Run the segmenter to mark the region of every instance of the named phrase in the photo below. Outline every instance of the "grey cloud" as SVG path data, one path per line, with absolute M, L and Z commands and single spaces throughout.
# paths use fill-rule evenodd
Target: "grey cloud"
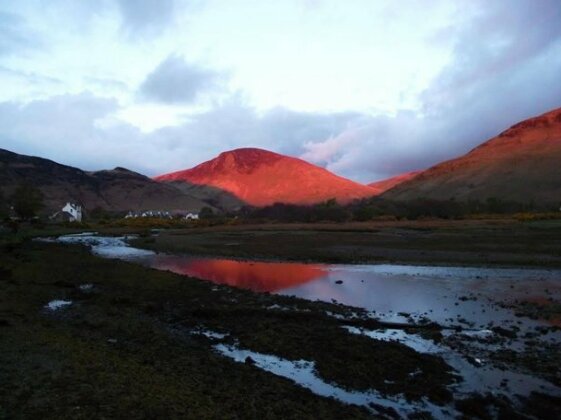
M 16 102 L 0 102 L 0 146 L 17 152 L 41 156 L 64 163 L 79 166 L 88 169 L 94 169 L 98 164 L 107 162 L 110 155 L 119 152 L 121 158 L 128 155 L 119 146 L 129 140 L 131 129 L 127 134 L 121 129 L 114 128 L 110 134 L 98 127 L 97 122 L 119 109 L 115 99 L 97 97 L 86 92 L 76 95 L 64 95 L 54 96 L 44 100 L 38 100 L 23 104 Z
M 159 143 L 162 149 L 173 151 L 169 156 L 167 170 L 184 168 L 194 165 L 213 157 L 222 151 L 242 147 L 259 147 L 295 156 L 299 155 L 304 151 L 303 144 L 312 141 L 318 141 L 332 135 L 338 134 L 347 128 L 350 121 L 361 118 L 359 114 L 351 113 L 309 113 L 292 111 L 282 108 L 274 108 L 262 114 L 258 113 L 238 97 L 234 97 L 210 111 L 193 117 L 176 127 L 163 128 L 151 134 L 151 142 Z
M 21 153 L 43 156 L 57 161 L 91 170 L 107 167 L 122 166 L 150 175 L 155 175 L 192 166 L 215 156 L 223 150 L 249 146 L 260 147 L 297 156 L 302 150 L 301 143 L 307 140 L 320 139 L 344 129 L 354 114 L 324 114 L 300 113 L 278 108 L 261 115 L 236 96 L 209 111 L 191 117 L 179 126 L 163 128 L 150 133 L 143 133 L 128 124 L 112 120 L 110 116 L 120 109 L 115 99 L 98 97 L 87 93 L 76 95 L 63 95 L 24 104 L 13 102 L 0 103 L 0 146 Z
M 323 141 L 306 143 L 303 157 L 324 165 L 331 170 L 362 181 L 374 180 L 406 171 L 424 168 L 464 153 L 518 121 L 561 106 L 561 85 L 558 81 L 561 69 L 561 7 L 557 0 L 517 1 L 508 2 L 480 2 L 478 9 L 482 12 L 447 34 L 453 36 L 454 54 L 451 62 L 422 95 L 422 113 L 401 112 L 392 117 L 366 117 L 350 121 L 348 129 Z
M 117 4 L 123 20 L 123 29 L 128 33 L 132 35 L 156 35 L 163 31 L 173 20 L 176 5 L 174 0 L 117 0 Z
M 40 74 L 33 72 L 29 72 L 17 70 L 2 66 L 0 66 L 0 74 L 13 78 L 25 81 L 26 83 L 35 84 L 53 84 L 58 85 L 63 83 L 60 79 Z
M 141 97 L 159 102 L 173 104 L 188 103 L 192 103 L 203 93 L 216 90 L 220 87 L 223 77 L 220 73 L 206 69 L 194 64 L 187 63 L 183 58 L 176 55 L 170 55 L 163 61 L 148 75 L 139 88 L 139 92 Z
M 154 175 L 194 165 L 217 154 L 227 148 L 241 147 L 247 144 L 264 147 L 259 120 L 252 109 L 234 100 L 212 110 L 194 117 L 180 126 L 164 128 L 151 133 L 143 133 L 130 124 L 114 120 L 111 116 L 120 109 L 116 100 L 84 93 L 76 95 L 62 95 L 23 104 L 18 102 L 0 102 L 0 147 L 20 153 L 42 156 L 59 162 L 91 170 L 120 166 L 124 166 L 148 175 Z
M 121 165 L 151 175 L 192 166 L 227 149 L 248 146 L 260 147 L 308 159 L 341 175 L 365 182 L 428 166 L 464 153 L 518 121 L 561 106 L 561 29 L 554 24 L 561 20 L 553 1 L 485 2 L 482 13 L 450 32 L 455 53 L 450 64 L 423 94 L 421 112 L 402 111 L 390 116 L 373 116 L 354 112 L 340 113 L 305 113 L 276 108 L 260 114 L 238 97 L 234 97 L 203 113 L 188 116 L 182 124 L 145 134 L 125 123 L 98 124 L 119 109 L 116 101 L 85 94 L 52 98 L 23 105 L 16 103 L 0 103 L 0 144 L 16 151 L 43 155 L 56 160 L 92 169 Z M 187 63 L 179 57 L 172 56 L 162 62 L 147 78 L 138 92 L 154 100 L 169 103 L 193 102 L 199 95 L 215 88 L 218 75 Z
M 24 19 L 20 15 L 0 11 L 0 56 L 5 55 L 9 55 L 15 53 L 20 53 L 24 50 L 41 48 L 43 46 L 38 36 L 31 30 L 27 26 Z
M 476 90 L 482 82 L 495 78 L 509 78 L 523 66 L 559 45 L 561 38 L 561 6 L 558 0 L 518 0 L 498 2 L 489 2 L 478 0 L 479 9 L 484 11 L 463 27 L 455 30 L 454 56 L 452 62 L 442 73 L 424 96 L 427 111 L 431 111 L 430 107 L 442 107 L 457 95 Z M 535 69 L 536 75 L 540 69 Z

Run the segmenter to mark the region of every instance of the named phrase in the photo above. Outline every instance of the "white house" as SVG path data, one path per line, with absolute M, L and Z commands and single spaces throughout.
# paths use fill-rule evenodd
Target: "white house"
M 80 222 L 82 221 L 82 208 L 80 205 L 74 204 L 67 202 L 65 206 L 62 208 L 62 212 L 66 214 L 66 215 L 69 219 L 70 223 L 75 221 Z
M 199 217 L 198 213 L 193 213 L 189 212 L 185 217 L 186 220 L 198 220 L 199 218 Z

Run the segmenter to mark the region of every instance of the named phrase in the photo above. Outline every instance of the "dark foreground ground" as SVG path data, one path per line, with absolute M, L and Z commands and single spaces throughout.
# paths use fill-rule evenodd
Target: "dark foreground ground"
M 561 220 L 522 222 L 514 220 L 459 220 L 455 221 L 415 221 L 332 224 L 283 224 L 224 226 L 183 230 L 164 231 L 158 236 L 138 240 L 135 245 L 161 251 L 254 259 L 258 258 L 343 263 L 389 262 L 393 263 L 471 265 L 481 266 L 486 265 L 561 267 Z
M 236 363 L 211 350 L 212 340 L 192 332 L 202 328 L 230 334 L 228 341 L 237 341 L 241 347 L 294 360 L 315 360 L 320 377 L 350 389 L 376 388 L 390 394 L 403 392 L 414 400 L 426 395 L 435 402 L 448 402 L 452 396 L 444 387 L 454 380 L 446 364 L 438 358 L 419 354 L 400 344 L 384 343 L 348 333 L 340 327 L 341 322 L 325 314 L 325 309 L 348 316 L 348 310 L 344 308 L 214 286 L 209 283 L 144 268 L 120 261 L 98 259 L 81 247 L 26 242 L 17 246 L 4 245 L 0 259 L 0 418 L 166 418 L 177 416 L 196 418 L 278 418 L 318 417 L 322 418 L 365 417 L 371 415 L 366 409 L 345 405 L 330 399 L 319 397 L 289 381 L 264 372 L 249 364 Z M 44 308 L 52 299 L 69 299 L 74 303 L 55 312 Z M 266 309 L 275 303 L 293 309 L 289 311 Z M 78 286 L 89 283 L 95 285 L 91 291 L 81 291 Z M 419 368 L 423 371 L 412 380 L 408 374 Z M 389 385 L 384 381 L 389 378 L 395 382 Z
M 447 405 L 470 417 L 556 418 L 561 406 L 559 399 L 535 393 L 520 406 L 485 395 L 471 395 L 456 401 L 447 387 L 457 381 L 455 374 L 440 357 L 419 353 L 399 343 L 383 342 L 347 332 L 341 325 L 375 328 L 385 326 L 365 317 L 359 309 L 235 289 L 123 262 L 98 258 L 81 246 L 5 240 L 0 243 L 0 419 L 29 418 L 361 418 L 396 415 L 390 410 L 352 406 L 316 395 L 286 379 L 262 371 L 251 363 L 237 363 L 212 350 L 218 340 L 196 333 L 205 330 L 229 334 L 219 342 L 288 359 L 314 361 L 319 378 L 349 390 L 365 391 L 373 388 L 388 396 L 403 394 L 412 402 L 426 399 L 437 405 Z M 328 260 L 377 260 L 378 256 L 366 251 L 397 243 L 406 244 L 397 233 L 418 230 L 392 226 L 382 229 L 384 242 L 364 245 L 364 237 L 377 237 L 376 230 L 358 231 L 329 226 L 318 231 L 274 226 L 248 229 L 228 228 L 167 232 L 144 240 L 146 246 L 183 251 L 252 257 Z M 561 259 L 558 249 L 560 225 L 547 228 L 527 227 L 510 235 L 524 238 L 516 245 L 509 246 L 509 261 L 486 260 L 498 263 L 522 261 L 523 250 L 536 246 L 533 258 L 547 260 L 552 264 Z M 412 237 L 419 257 L 421 244 L 432 243 L 446 248 L 457 241 L 440 229 L 428 231 L 432 238 L 449 238 L 432 241 L 424 238 L 425 225 Z M 508 227 L 477 226 L 477 231 L 493 231 L 498 244 L 508 246 Z M 438 325 L 416 325 L 407 331 L 439 339 Z M 53 312 L 44 307 L 53 299 L 72 300 L 72 304 Z M 347 248 L 336 248 L 344 236 Z M 479 240 L 486 235 L 469 231 Z M 469 243 L 455 246 L 455 252 Z M 91 283 L 92 289 L 79 288 Z M 536 245 L 541 234 L 541 246 Z

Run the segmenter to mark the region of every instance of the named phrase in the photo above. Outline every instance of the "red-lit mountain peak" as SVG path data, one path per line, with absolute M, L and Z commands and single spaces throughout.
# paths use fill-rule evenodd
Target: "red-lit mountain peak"
M 409 200 L 421 197 L 442 200 L 453 198 L 457 200 L 485 200 L 489 198 L 498 198 L 502 200 L 543 205 L 558 205 L 561 195 L 561 171 L 558 166 L 561 161 L 561 107 L 515 124 L 495 137 L 483 143 L 463 156 L 435 165 L 408 181 L 401 183 L 384 194 L 385 198 L 396 200 Z
M 256 148 L 241 148 L 230 151 L 222 152 L 216 158 L 201 164 L 190 170 L 192 175 L 205 175 L 211 172 L 220 173 L 229 172 L 233 172 L 250 174 L 262 165 L 272 165 L 283 158 L 284 156 L 276 153 Z
M 354 199 L 376 195 L 377 191 L 369 187 L 338 176 L 322 168 L 299 159 L 256 148 L 242 148 L 222 153 L 217 157 L 193 168 L 155 177 L 159 181 L 184 181 L 196 184 L 216 187 L 229 192 L 251 205 L 264 206 L 279 202 L 297 204 L 311 204 L 334 198 L 341 202 L 348 202 Z

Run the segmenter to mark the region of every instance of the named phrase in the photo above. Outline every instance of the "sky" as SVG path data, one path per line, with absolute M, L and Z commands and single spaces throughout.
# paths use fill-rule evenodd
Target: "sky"
M 241 147 L 259 147 L 307 160 L 358 182 L 369 182 L 408 171 L 421 169 L 462 154 L 521 120 L 561 106 L 561 1 L 555 0 L 168 0 L 4 0 L 0 2 L 0 147 L 19 153 L 40 156 L 87 170 L 124 167 L 152 176 L 194 166 L 225 151 Z

